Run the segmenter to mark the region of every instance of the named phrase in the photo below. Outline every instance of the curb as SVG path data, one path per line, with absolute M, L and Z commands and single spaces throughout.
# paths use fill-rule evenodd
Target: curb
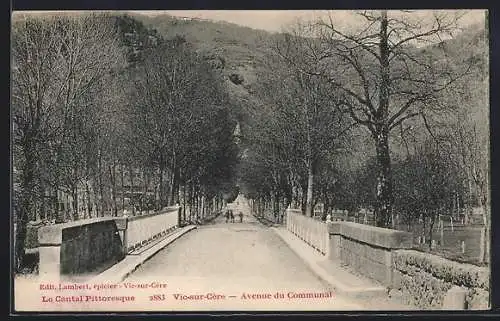
M 386 291 L 384 287 L 375 285 L 368 287 L 354 287 L 344 283 L 333 275 L 329 273 L 316 262 L 299 251 L 287 238 L 283 233 L 290 233 L 290 237 L 297 237 L 286 230 L 279 230 L 278 228 L 272 227 L 274 231 L 288 246 L 295 254 L 301 258 L 304 263 L 322 280 L 334 288 L 337 293 L 352 299 L 362 300 L 381 297 L 385 297 Z
M 266 226 L 267 227 L 271 227 L 280 226 L 280 224 L 274 222 L 264 217 L 262 217 L 258 216 L 253 213 L 251 215 L 260 223 Z
M 169 235 L 155 245 L 138 255 L 127 255 L 124 260 L 121 261 L 109 269 L 92 279 L 91 282 L 110 282 L 118 283 L 123 281 L 143 264 L 164 248 L 187 233 L 197 228 L 197 225 L 190 225 L 180 229 Z M 124 266 L 120 270 L 120 263 Z M 119 270 L 114 272 L 113 268 Z M 110 278 L 107 274 L 113 275 Z M 128 258 L 129 262 L 126 261 Z

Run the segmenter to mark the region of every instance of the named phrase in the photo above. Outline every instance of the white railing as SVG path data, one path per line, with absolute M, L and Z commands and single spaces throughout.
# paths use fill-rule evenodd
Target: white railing
M 128 250 L 136 248 L 154 239 L 166 234 L 178 226 L 178 219 L 179 207 L 170 207 L 157 213 L 131 217 L 128 218 L 127 233 L 127 237 L 126 241 Z
M 302 215 L 301 210 L 287 209 L 286 213 L 287 215 L 287 220 L 286 222 L 287 230 L 297 236 L 309 245 L 317 250 L 324 255 L 327 254 L 329 238 L 329 234 L 327 224 L 309 217 Z

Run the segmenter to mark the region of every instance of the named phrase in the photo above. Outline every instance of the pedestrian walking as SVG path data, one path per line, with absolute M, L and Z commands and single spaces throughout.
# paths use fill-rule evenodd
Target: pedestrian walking
M 230 218 L 232 223 L 236 222 L 234 220 L 234 215 L 232 210 L 230 210 Z
M 239 215 L 240 223 L 242 223 L 243 218 L 243 214 L 240 210 Z
M 230 211 L 228 210 L 227 209 L 225 215 L 226 221 L 224 222 L 228 223 L 230 216 Z

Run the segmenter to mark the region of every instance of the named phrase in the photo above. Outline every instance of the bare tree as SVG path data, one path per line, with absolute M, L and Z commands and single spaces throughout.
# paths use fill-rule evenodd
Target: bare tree
M 315 195 L 315 178 L 327 155 L 334 153 L 339 146 L 349 125 L 335 106 L 338 102 L 325 81 L 318 76 L 305 73 L 301 70 L 309 67 L 319 61 L 306 57 L 312 40 L 306 37 L 308 31 L 305 25 L 298 25 L 297 35 L 292 43 L 287 36 L 278 36 L 272 44 L 274 48 L 267 57 L 266 73 L 259 76 L 261 80 L 258 91 L 263 105 L 256 114 L 252 115 L 256 119 L 252 125 L 252 135 L 255 140 L 252 148 L 260 155 L 260 161 L 266 160 L 270 178 L 270 195 L 272 207 L 276 209 L 275 202 L 284 196 L 299 196 L 303 211 L 309 216 L 314 216 L 314 206 L 319 199 L 319 194 Z M 287 46 L 287 50 L 297 57 L 292 64 L 281 55 L 281 46 Z M 304 191 L 297 194 L 298 190 Z
M 99 81 L 120 61 L 120 51 L 116 42 L 115 31 L 105 16 L 84 16 L 33 18 L 20 16 L 16 16 L 13 26 L 12 58 L 14 63 L 12 99 L 14 112 L 15 134 L 14 144 L 20 152 L 14 163 L 19 166 L 22 178 L 18 227 L 16 238 L 17 258 L 22 261 L 24 242 L 25 226 L 31 215 L 35 212 L 37 191 L 40 191 L 43 206 L 47 184 L 50 184 L 57 198 L 57 191 L 65 185 L 70 188 L 77 210 L 76 186 L 86 174 L 85 168 L 88 157 L 83 156 L 88 146 L 82 138 L 89 133 L 85 128 L 93 120 L 86 116 L 92 115 L 90 96 L 96 94 L 94 90 Z
M 459 165 L 462 170 L 472 198 L 470 205 L 479 207 L 482 212 L 483 227 L 480 248 L 480 262 L 487 262 L 489 258 L 491 213 L 490 206 L 490 187 L 489 122 L 487 118 L 488 113 L 484 113 L 484 108 L 488 105 L 487 81 L 489 80 L 485 77 L 474 85 L 469 82 L 463 82 L 462 91 L 455 92 L 454 100 L 461 104 L 465 104 L 465 108 L 456 113 L 455 122 L 451 124 L 451 134 L 449 140 L 451 144 L 450 151 L 456 158 Z M 464 96 L 463 92 L 468 92 L 471 86 L 475 89 L 471 95 Z M 474 112 L 470 110 L 470 104 L 475 104 L 480 107 Z M 464 98 L 459 102 L 458 100 Z
M 374 142 L 378 161 L 375 215 L 379 226 L 389 226 L 394 199 L 389 142 L 391 132 L 408 119 L 419 117 L 425 122 L 428 117 L 428 110 L 443 108 L 436 95 L 467 73 L 468 68 L 455 68 L 447 63 L 445 47 L 419 48 L 419 46 L 439 43 L 445 35 L 449 36 L 455 30 L 458 17 L 435 12 L 432 21 L 415 20 L 411 13 L 402 12 L 389 14 L 384 10 L 377 13 L 365 11 L 357 13 L 364 22 L 359 32 L 345 32 L 337 27 L 331 15 L 326 19 L 321 19 L 316 25 L 319 39 L 311 49 L 308 55 L 321 62 L 318 68 L 301 69 L 305 72 L 323 76 L 337 93 L 342 96 L 344 110 L 358 124 L 365 126 L 370 132 Z M 282 54 L 292 62 L 298 58 L 285 49 Z
M 45 141 L 46 135 L 52 134 L 51 121 L 56 107 L 50 96 L 53 90 L 51 80 L 54 76 L 54 68 L 57 62 L 57 54 L 59 46 L 54 28 L 54 20 L 43 21 L 30 19 L 14 20 L 13 26 L 12 47 L 13 75 L 12 80 L 12 100 L 14 124 L 14 162 L 21 175 L 17 217 L 16 252 L 16 269 L 20 269 L 23 265 L 24 251 L 24 243 L 26 232 L 26 225 L 35 209 L 35 188 L 38 178 L 38 169 L 37 152 Z

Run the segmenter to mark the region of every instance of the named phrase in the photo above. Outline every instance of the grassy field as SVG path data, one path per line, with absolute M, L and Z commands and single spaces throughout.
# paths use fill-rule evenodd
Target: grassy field
M 429 245 L 430 243 L 428 229 L 426 229 L 425 238 L 425 244 L 420 236 L 424 235 L 423 226 L 418 224 L 410 226 L 404 225 L 399 226 L 395 229 L 412 232 L 414 236 L 414 245 L 416 250 L 422 251 L 438 255 L 452 260 L 479 265 L 484 265 L 484 263 L 480 263 L 480 250 L 482 225 L 464 225 L 457 223 L 452 228 L 448 221 L 444 226 L 442 238 L 437 224 L 433 227 L 432 239 L 435 240 L 435 245 L 431 250 Z M 363 218 L 361 215 L 357 220 L 353 217 L 348 215 L 347 220 L 363 223 Z M 340 220 L 345 220 L 346 216 L 338 214 L 333 217 Z M 369 218 L 366 223 L 369 225 L 375 225 L 375 222 Z M 464 244 L 464 248 L 462 248 L 462 241 Z
M 420 250 L 433 253 L 444 257 L 462 262 L 477 264 L 479 263 L 482 226 L 460 226 L 453 229 L 449 228 L 445 228 L 443 231 L 442 236 L 439 230 L 433 230 L 433 238 L 436 243 L 435 247 L 430 251 L 428 240 L 426 240 L 426 244 L 418 244 L 418 236 L 415 241 L 416 248 Z M 464 247 L 461 246 L 463 242 Z

